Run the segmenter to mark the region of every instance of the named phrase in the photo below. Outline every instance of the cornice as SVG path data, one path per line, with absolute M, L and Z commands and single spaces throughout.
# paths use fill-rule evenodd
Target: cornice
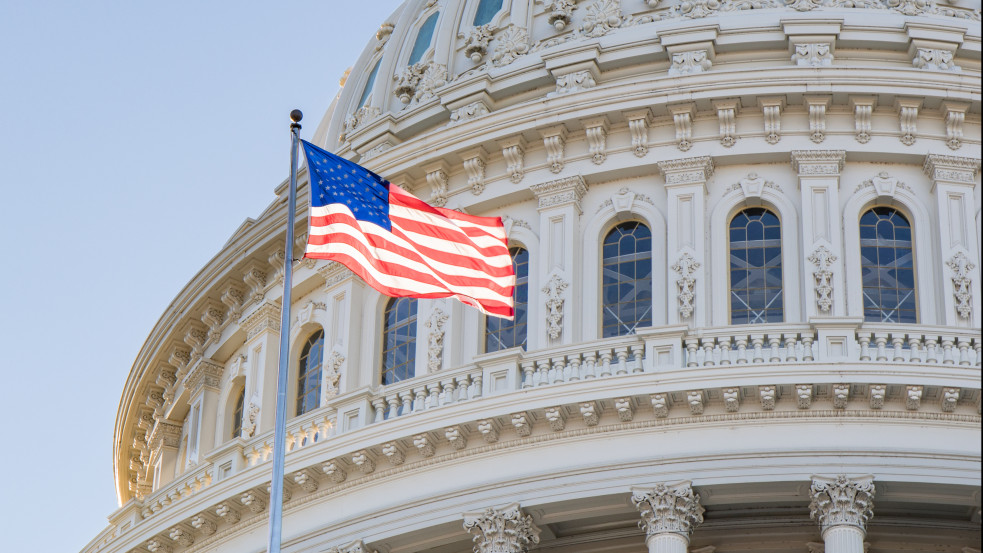
M 275 332 L 279 332 L 280 328 L 280 306 L 272 302 L 266 301 L 246 317 L 241 326 L 247 335 L 246 339 L 250 340 L 262 332 L 266 331 Z
M 538 206 L 540 210 L 574 204 L 579 210 L 581 200 L 588 190 L 588 186 L 581 175 L 576 175 L 529 186 L 538 200 Z
M 217 391 L 221 387 L 222 376 L 224 372 L 224 366 L 209 359 L 201 358 L 198 362 L 191 370 L 185 380 L 184 385 L 187 390 L 189 390 L 192 396 L 196 395 L 202 388 L 206 387 Z
M 981 167 L 980 159 L 954 156 L 930 154 L 925 157 L 923 170 L 928 177 L 934 181 L 944 181 L 974 184 L 975 178 Z
M 698 156 L 662 161 L 658 162 L 658 167 L 665 177 L 666 186 L 697 184 L 705 184 L 714 173 L 714 166 L 712 156 Z
M 846 150 L 793 150 L 791 153 L 791 161 L 793 169 L 801 175 L 838 175 L 842 170 L 845 164 L 846 158 Z

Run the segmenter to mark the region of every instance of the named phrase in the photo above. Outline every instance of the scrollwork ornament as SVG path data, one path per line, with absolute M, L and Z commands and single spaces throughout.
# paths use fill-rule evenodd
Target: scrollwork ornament
M 963 252 L 957 252 L 954 256 L 949 259 L 946 264 L 952 272 L 951 278 L 953 286 L 953 294 L 955 298 L 956 304 L 955 308 L 960 317 L 968 320 L 972 312 L 972 279 L 973 271 L 976 267 Z
M 444 336 L 445 335 L 444 326 L 448 319 L 448 315 L 438 307 L 435 307 L 425 325 L 430 331 L 428 335 L 428 371 L 431 373 L 439 371 L 442 366 L 442 356 Z
M 555 339 L 559 338 L 562 330 L 563 306 L 564 300 L 562 296 L 563 291 L 569 286 L 558 274 L 554 273 L 542 289 L 542 293 L 546 294 L 547 322 L 548 334 L 551 339 Z
M 701 264 L 697 261 L 688 253 L 683 253 L 679 260 L 671 268 L 682 277 L 676 280 L 678 290 L 679 312 L 682 318 L 689 318 L 692 314 L 694 309 L 693 302 L 695 295 L 695 280 L 694 274 Z
M 818 268 L 813 272 L 816 288 L 816 299 L 819 310 L 823 313 L 829 313 L 832 306 L 832 279 L 833 273 L 831 269 L 832 265 L 838 258 L 822 244 L 807 258 Z

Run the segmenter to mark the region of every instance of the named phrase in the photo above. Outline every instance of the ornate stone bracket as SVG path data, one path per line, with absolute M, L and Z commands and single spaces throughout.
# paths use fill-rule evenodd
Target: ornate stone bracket
M 965 319 L 969 319 L 972 313 L 972 276 L 976 267 L 961 250 L 951 257 L 946 263 L 952 273 L 951 279 L 953 286 L 953 293 L 956 303 L 955 309 L 961 318 Z
M 791 61 L 800 67 L 826 67 L 831 66 L 834 58 L 830 43 L 799 43 L 794 45 L 794 52 L 791 57 Z
M 600 117 L 587 120 L 583 122 L 592 162 L 598 165 L 602 164 L 606 158 L 606 142 L 609 125 L 606 117 Z
M 564 303 L 563 292 L 569 285 L 558 274 L 554 273 L 547 282 L 542 291 L 546 296 L 546 301 L 547 315 L 546 319 L 547 325 L 547 332 L 550 339 L 558 339 L 562 331 L 563 305 Z
M 921 99 L 899 99 L 897 102 L 901 135 L 899 140 L 905 145 L 909 146 L 915 143 L 917 139 L 917 128 L 916 124 L 918 113 L 922 103 Z
M 710 70 L 712 64 L 709 51 L 705 49 L 671 53 L 671 64 L 668 70 L 668 77 L 702 73 Z
M 854 107 L 855 129 L 855 139 L 860 143 L 868 143 L 871 137 L 870 133 L 872 129 L 871 121 L 872 111 L 876 102 L 876 97 L 870 96 L 868 97 L 852 97 L 850 100 Z
M 821 313 L 830 313 L 832 305 L 832 291 L 833 293 L 832 280 L 833 274 L 832 269 L 832 265 L 838 258 L 822 244 L 807 258 L 818 268 L 813 273 L 816 287 L 817 305 Z
M 829 529 L 836 526 L 854 526 L 865 532 L 867 522 L 873 515 L 872 509 L 875 490 L 872 475 L 851 479 L 844 475 L 839 475 L 834 478 L 813 476 L 810 491 L 811 499 L 810 516 L 818 521 L 824 533 Z
M 571 22 L 572 14 L 576 6 L 576 0 L 552 0 L 547 7 L 549 13 L 547 17 L 548 22 L 558 31 L 562 31 Z
M 678 291 L 679 310 L 680 316 L 684 319 L 689 318 L 692 314 L 694 309 L 693 302 L 695 295 L 695 277 L 692 276 L 701 265 L 689 253 L 684 252 L 677 262 L 671 268 L 681 276 L 676 280 Z
M 658 483 L 652 488 L 632 488 L 631 501 L 640 512 L 642 519 L 640 525 L 648 536 L 669 533 L 682 535 L 688 538 L 696 527 L 703 522 L 704 509 L 700 504 L 700 496 L 694 494 L 689 481 L 672 484 Z
M 543 138 L 545 148 L 547 155 L 547 163 L 551 172 L 556 173 L 561 172 L 564 166 L 564 153 L 565 141 L 567 133 L 564 125 L 560 125 L 547 129 L 541 130 L 540 133 Z
M 737 140 L 736 119 L 737 110 L 739 105 L 739 100 L 727 100 L 715 101 L 713 104 L 718 113 L 720 144 L 726 147 L 732 147 Z
M 628 121 L 629 131 L 631 136 L 632 150 L 636 157 L 644 157 L 648 152 L 648 130 L 651 117 L 651 111 L 647 109 L 625 113 L 625 117 Z
M 501 141 L 500 144 L 503 155 L 507 165 L 506 171 L 513 183 L 517 183 L 521 181 L 524 175 L 524 148 L 525 142 L 521 135 Z
M 668 107 L 672 114 L 675 130 L 675 135 L 677 147 L 682 151 L 688 151 L 692 146 L 692 123 L 695 116 L 695 106 L 692 102 Z
M 541 530 L 533 523 L 531 516 L 523 514 L 518 503 L 514 503 L 499 509 L 490 508 L 480 512 L 464 513 L 464 529 L 473 535 L 474 553 L 522 553 L 526 551 L 530 544 L 538 544 Z
M 760 98 L 759 103 L 762 107 L 764 123 L 765 140 L 770 144 L 777 144 L 781 138 L 781 112 L 784 106 L 784 98 L 775 97 L 773 98 Z
M 461 154 L 463 161 L 463 166 L 468 178 L 468 185 L 474 195 L 479 195 L 484 191 L 485 185 L 484 179 L 485 175 L 486 159 L 487 153 L 483 148 L 479 147 Z

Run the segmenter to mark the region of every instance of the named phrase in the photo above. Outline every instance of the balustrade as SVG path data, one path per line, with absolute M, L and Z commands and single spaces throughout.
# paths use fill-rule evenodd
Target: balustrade
M 864 325 L 857 333 L 856 338 L 860 348 L 859 361 L 937 364 L 981 367 L 981 338 L 979 333 L 956 331 L 950 328 L 876 325 Z

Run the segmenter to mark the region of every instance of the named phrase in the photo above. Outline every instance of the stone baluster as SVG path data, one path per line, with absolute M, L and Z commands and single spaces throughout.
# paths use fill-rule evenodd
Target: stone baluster
M 565 363 L 562 355 L 553 359 L 552 360 L 552 365 L 550 383 L 560 383 L 564 382 L 564 369 Z
M 939 362 L 938 360 L 937 337 L 930 335 L 925 337 L 926 363 L 935 364 Z
M 806 334 L 802 336 L 803 350 L 803 356 L 802 360 L 807 362 L 809 361 L 813 361 L 815 357 L 814 352 L 814 336 L 811 332 Z
M 582 376 L 581 375 L 582 365 L 581 354 L 574 354 L 570 356 L 569 364 L 570 368 L 570 381 L 577 381 L 581 380 Z
M 685 341 L 685 345 L 687 352 L 687 367 L 694 367 L 698 366 L 697 356 L 698 348 L 698 340 L 695 338 L 687 338 Z
M 428 409 L 437 407 L 440 405 L 439 398 L 441 392 L 440 383 L 436 383 L 427 386 L 428 390 L 428 398 L 425 407 Z
M 402 414 L 408 414 L 414 410 L 414 391 L 411 389 L 403 392 L 400 396 L 402 405 Z
M 715 366 L 714 353 L 714 348 L 715 346 L 713 338 L 704 338 L 702 345 L 705 354 L 704 359 L 703 366 Z
M 969 353 L 970 339 L 967 335 L 962 337 L 959 337 L 957 343 L 959 351 L 959 360 L 958 364 L 967 366 L 971 364 L 969 360 Z
M 618 359 L 618 367 L 616 373 L 618 375 L 627 375 L 628 373 L 627 360 L 629 355 L 628 346 L 621 346 L 616 349 L 616 355 Z
M 797 333 L 792 333 L 790 334 L 784 334 L 785 358 L 785 362 L 795 362 L 799 360 L 797 353 Z
M 601 352 L 601 368 L 600 377 L 611 377 L 611 361 L 613 357 L 612 351 L 610 349 L 606 349 Z
M 584 353 L 583 367 L 582 369 L 583 379 L 592 379 L 596 377 L 596 368 L 597 356 L 596 352 Z
M 781 361 L 780 353 L 779 351 L 781 340 L 781 334 L 770 334 L 768 338 L 771 351 L 770 353 L 769 362 L 776 363 Z
M 737 346 L 737 357 L 736 364 L 744 364 L 748 363 L 747 356 L 747 346 L 748 342 L 746 336 L 738 336 L 736 340 Z
M 533 387 L 534 362 L 530 361 L 526 361 L 521 364 L 522 376 L 523 374 L 521 389 L 529 388 Z
M 886 361 L 888 360 L 886 348 L 887 340 L 887 335 L 884 333 L 874 333 L 874 340 L 877 348 L 876 353 L 876 361 Z
M 644 372 L 644 344 L 640 345 L 636 345 L 632 347 L 632 354 L 634 361 L 634 365 L 631 372 L 634 374 Z
M 532 517 L 524 514 L 518 503 L 513 503 L 500 509 L 490 508 L 483 511 L 464 514 L 464 529 L 473 535 L 474 549 L 475 553 L 523 553 L 528 550 L 529 545 L 539 543 L 539 535 L 541 531 L 532 521 Z
M 425 387 L 421 387 L 415 390 L 415 395 L 413 403 L 413 411 L 419 411 L 424 410 L 427 396 Z
M 730 365 L 732 362 L 730 358 L 731 356 L 731 336 L 724 336 L 719 338 L 720 358 L 719 365 Z
M 385 418 L 385 398 L 381 397 L 371 399 L 371 404 L 373 408 L 374 414 L 374 418 L 373 422 L 382 422 Z
M 875 490 L 872 476 L 865 476 L 851 479 L 844 475 L 839 475 L 834 478 L 813 476 L 810 492 L 812 501 L 810 505 L 811 517 L 818 520 L 827 553 L 863 553 L 867 521 L 873 516 L 872 507 Z
M 454 403 L 456 398 L 455 397 L 456 383 L 453 378 L 445 383 L 442 382 L 443 392 L 443 396 L 442 400 L 441 405 L 448 405 Z
M 871 361 L 869 346 L 871 339 L 871 333 L 867 332 L 858 332 L 858 341 L 860 345 L 860 361 Z
M 893 362 L 904 362 L 905 360 L 904 351 L 903 346 L 904 348 L 905 334 L 892 334 L 893 352 Z
M 641 525 L 646 533 L 646 543 L 649 553 L 686 553 L 693 530 L 703 522 L 704 509 L 700 504 L 700 496 L 694 494 L 689 481 L 674 484 L 658 483 L 652 488 L 632 488 L 632 502 L 640 512 L 642 518 Z
M 757 335 L 752 335 L 753 355 L 753 363 L 764 363 L 763 345 L 764 341 L 764 336 L 760 334 L 755 334 Z
M 918 363 L 923 362 L 923 351 L 921 347 L 921 337 L 917 334 L 907 336 L 910 353 L 909 362 L 914 363 Z
M 943 352 L 942 363 L 945 364 L 954 364 L 955 362 L 953 358 L 953 349 L 955 341 L 953 337 L 949 336 L 942 336 L 942 348 Z

